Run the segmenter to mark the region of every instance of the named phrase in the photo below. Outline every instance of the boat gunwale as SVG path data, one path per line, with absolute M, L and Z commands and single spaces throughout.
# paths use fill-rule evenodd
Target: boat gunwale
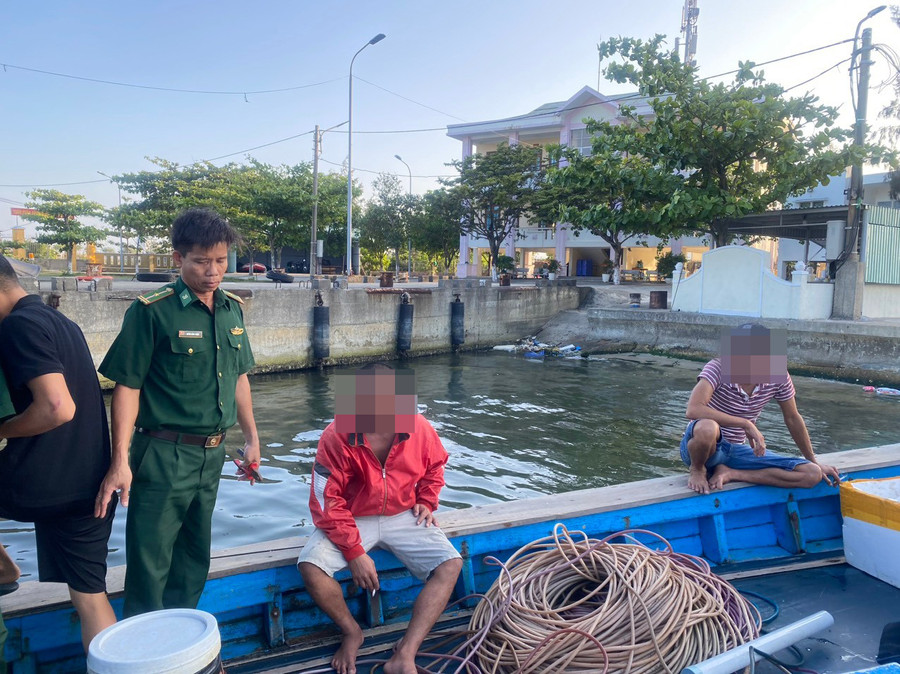
M 442 528 L 450 539 L 460 539 L 493 530 L 522 527 L 542 522 L 565 520 L 608 512 L 688 499 L 704 499 L 718 508 L 716 501 L 726 494 L 746 489 L 767 490 L 781 494 L 792 490 L 739 483 L 728 484 L 722 489 L 707 495 L 697 495 L 687 489 L 687 474 L 676 475 L 498 503 L 494 503 L 438 513 Z M 308 536 L 299 536 L 213 551 L 208 580 L 294 565 Z M 0 608 L 5 619 L 53 610 L 72 605 L 65 584 L 27 581 L 15 592 L 0 599 Z M 897 465 L 900 461 L 900 443 L 818 455 L 820 459 L 849 475 Z M 123 595 L 125 570 L 124 565 L 110 568 L 107 575 L 108 595 L 113 599 Z M 823 484 L 812 489 L 833 489 Z

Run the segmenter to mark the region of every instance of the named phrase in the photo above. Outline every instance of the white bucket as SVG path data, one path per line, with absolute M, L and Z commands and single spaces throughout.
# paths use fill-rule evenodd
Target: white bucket
M 135 616 L 119 622 L 103 630 L 90 643 L 87 664 L 87 674 L 214 674 L 222 671 L 219 657 L 221 641 L 215 617 L 206 612 L 190 609 L 167 609 Z

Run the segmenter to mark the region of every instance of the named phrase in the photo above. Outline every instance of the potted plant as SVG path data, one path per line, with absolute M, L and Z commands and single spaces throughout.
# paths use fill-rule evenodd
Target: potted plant
M 501 255 L 497 257 L 496 264 L 496 269 L 499 275 L 499 284 L 502 286 L 510 286 L 511 275 L 515 269 L 515 261 L 513 257 L 506 255 Z
M 554 258 L 550 258 L 547 262 L 548 280 L 555 280 L 561 266 L 560 262 Z
M 601 281 L 604 283 L 609 283 L 613 269 L 613 263 L 607 257 L 600 265 L 601 277 Z

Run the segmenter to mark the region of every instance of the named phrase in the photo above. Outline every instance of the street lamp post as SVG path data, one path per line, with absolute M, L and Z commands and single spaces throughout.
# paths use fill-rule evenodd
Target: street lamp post
M 124 252 L 122 232 L 122 224 L 120 219 L 118 224 L 119 238 L 120 247 L 119 245 L 120 259 L 120 273 L 124 273 Z M 121 188 L 118 183 L 116 183 L 118 196 L 118 205 L 120 209 L 119 218 L 121 218 L 121 207 L 122 203 L 121 196 Z M 105 177 L 111 181 L 109 182 L 116 182 L 109 176 L 101 171 L 97 171 L 98 174 Z
M 408 171 L 409 177 L 409 186 L 408 195 L 410 199 L 409 207 L 411 207 L 412 187 L 412 178 L 411 169 L 407 162 L 404 161 L 399 154 L 394 154 L 395 158 L 405 165 Z M 408 276 L 411 276 L 411 232 L 408 231 Z
M 351 60 L 349 75 L 348 120 L 348 155 L 347 196 L 347 232 L 346 253 L 345 270 L 348 277 L 353 274 L 352 255 L 352 133 L 353 76 L 352 71 L 355 58 L 368 46 L 376 44 L 385 38 L 384 33 L 379 33 L 356 52 Z
M 317 242 L 317 221 L 318 199 L 318 160 L 321 153 L 321 144 L 322 138 L 326 132 L 338 128 L 348 122 L 343 122 L 322 131 L 321 132 L 317 124 L 315 128 L 313 172 L 313 202 L 310 255 L 309 262 L 309 273 L 311 282 L 315 274 L 319 273 L 318 265 Z

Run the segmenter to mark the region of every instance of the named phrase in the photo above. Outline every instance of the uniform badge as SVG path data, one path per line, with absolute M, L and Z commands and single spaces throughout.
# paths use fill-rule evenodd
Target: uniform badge
M 204 336 L 202 331 L 188 330 L 179 330 L 178 334 L 179 338 L 193 338 L 200 339 Z
M 233 327 L 230 331 L 232 335 L 238 336 L 243 334 L 244 333 L 244 329 L 240 327 Z

